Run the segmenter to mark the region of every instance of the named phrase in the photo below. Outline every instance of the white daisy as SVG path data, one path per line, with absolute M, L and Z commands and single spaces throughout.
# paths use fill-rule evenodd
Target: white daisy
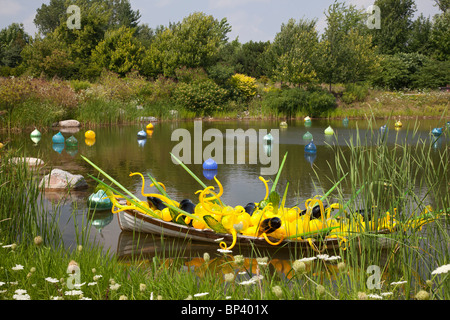
M 433 271 L 432 272 L 431 274 L 439 274 L 446 273 L 450 271 L 450 264 L 446 264 L 448 265 L 444 265 L 439 267 Z
M 316 257 L 306 257 L 308 258 L 304 258 L 297 260 L 301 262 L 306 262 L 315 260 L 318 258 Z
M 54 278 L 48 277 L 46 278 L 45 279 L 45 280 L 51 283 L 58 283 L 59 281 L 59 280 Z
M 397 282 L 392 282 L 391 285 L 398 285 L 405 284 L 408 282 L 406 281 L 399 281 Z
M 18 300 L 29 300 L 31 299 L 29 295 L 27 294 L 15 294 L 17 295 L 13 295 L 13 299 Z
M 368 294 L 370 295 L 366 295 L 370 298 L 375 299 L 379 299 L 379 300 L 383 299 L 382 296 L 375 294 Z
M 208 292 L 203 292 L 205 293 L 200 293 L 194 294 L 194 297 L 200 297 L 205 296 L 209 294 Z
M 65 295 L 70 296 L 78 296 L 84 293 L 80 290 L 72 290 L 70 291 L 65 291 Z
M 22 295 L 27 293 L 27 291 L 23 289 L 19 289 L 15 290 L 15 293 L 19 295 Z
M 25 269 L 23 268 L 25 267 L 19 264 L 15 264 L 17 265 L 14 267 L 12 267 L 12 270 L 16 271 L 21 270 Z
M 221 249 L 217 249 L 218 252 L 223 253 L 232 253 L 232 250 Z

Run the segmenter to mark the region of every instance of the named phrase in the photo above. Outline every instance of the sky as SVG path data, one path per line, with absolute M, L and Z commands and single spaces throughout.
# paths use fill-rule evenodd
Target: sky
M 130 0 L 133 10 L 139 10 L 141 16 L 140 23 L 144 23 L 153 28 L 160 25 L 167 25 L 171 22 L 177 22 L 194 12 L 202 12 L 220 20 L 225 17 L 233 30 L 227 35 L 231 41 L 239 37 L 240 43 L 251 41 L 272 41 L 280 29 L 282 24 L 287 22 L 291 18 L 298 20 L 302 18 L 311 19 L 316 19 L 319 32 L 323 30 L 326 24 L 324 12 L 335 0 L 195 0 Z M 0 30 L 13 23 L 23 23 L 26 32 L 33 36 L 38 31 L 33 22 L 36 11 L 43 3 L 48 4 L 51 0 L 0 0 Z M 434 6 L 434 0 L 415 0 L 417 8 L 416 16 L 423 13 L 425 17 L 431 17 L 439 12 L 438 8 Z M 347 0 L 346 3 L 355 5 L 359 9 L 366 9 L 376 0 Z

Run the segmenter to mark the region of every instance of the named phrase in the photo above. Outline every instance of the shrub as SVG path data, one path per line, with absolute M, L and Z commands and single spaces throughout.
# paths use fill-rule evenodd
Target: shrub
M 343 92 L 342 99 L 345 103 L 350 104 L 356 101 L 357 101 L 361 102 L 365 100 L 369 92 L 368 86 L 366 85 L 361 85 L 350 83 L 352 84 L 347 84 L 345 87 L 345 91 Z
M 235 74 L 230 78 L 229 82 L 231 86 L 235 89 L 239 97 L 243 98 L 247 100 L 252 97 L 255 96 L 257 87 L 256 80 L 255 78 L 251 77 L 241 74 Z
M 289 117 L 293 116 L 299 112 L 302 112 L 311 116 L 319 116 L 324 112 L 336 106 L 336 101 L 333 95 L 323 90 L 313 89 L 309 91 L 299 88 L 294 88 L 290 89 L 278 90 L 271 91 L 265 94 L 262 107 L 273 110 L 276 114 L 283 114 Z
M 203 68 L 192 68 L 182 67 L 175 70 L 175 74 L 177 79 L 181 82 L 189 83 L 194 82 L 204 81 L 208 79 L 208 75 L 206 73 Z
M 212 80 L 208 80 L 206 81 L 187 83 L 179 83 L 174 93 L 175 101 L 184 107 L 191 111 L 195 111 L 198 114 L 208 115 L 217 110 L 221 110 L 225 102 L 228 91 L 220 87 Z
M 70 83 L 71 86 L 76 93 L 78 93 L 83 90 L 85 90 L 91 87 L 91 85 L 89 82 L 80 80 L 71 80 Z

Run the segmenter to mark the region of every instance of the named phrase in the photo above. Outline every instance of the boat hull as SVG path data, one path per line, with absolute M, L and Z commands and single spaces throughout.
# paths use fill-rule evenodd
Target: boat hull
M 170 237 L 184 239 L 189 239 L 202 242 L 219 244 L 222 240 L 229 246 L 233 241 L 233 237 L 231 234 L 217 233 L 209 229 L 198 229 L 181 225 L 171 222 L 167 222 L 160 219 L 153 218 L 134 210 L 127 210 L 117 213 L 120 228 L 124 231 L 147 233 L 154 234 L 166 237 Z M 236 241 L 237 245 L 254 245 L 258 247 L 274 247 L 270 244 L 262 237 L 255 237 L 238 235 Z M 334 238 L 321 241 L 312 239 L 312 245 L 318 249 L 323 248 L 331 249 L 339 247 L 340 240 Z M 285 240 L 275 247 L 283 247 L 286 246 L 291 248 L 293 246 L 311 249 L 311 245 L 309 241 L 303 240 Z M 268 237 L 273 242 L 278 242 L 279 239 Z

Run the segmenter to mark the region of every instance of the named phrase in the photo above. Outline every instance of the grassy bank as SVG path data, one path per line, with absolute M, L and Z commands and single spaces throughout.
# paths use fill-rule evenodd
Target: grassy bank
M 159 78 L 154 81 L 148 81 L 136 76 L 120 78 L 113 74 L 107 73 L 96 83 L 80 81 L 68 81 L 25 78 L 2 78 L 0 94 L 0 125 L 3 130 L 29 130 L 35 127 L 44 130 L 61 120 L 76 119 L 85 126 L 106 125 L 138 122 L 141 117 L 155 117 L 159 120 L 190 119 L 201 117 L 208 119 L 230 119 L 251 118 L 255 119 L 319 117 L 332 118 L 363 118 L 368 116 L 383 117 L 448 117 L 449 93 L 436 91 L 416 92 L 387 92 L 360 86 L 333 86 L 333 94 L 328 93 L 324 88 L 317 87 L 313 89 L 285 88 L 281 89 L 279 85 L 256 83 L 252 96 L 244 97 L 234 90 L 224 91 L 207 80 L 191 83 L 180 82 L 167 78 Z M 214 98 L 217 90 L 223 95 L 221 99 Z
M 435 221 L 421 228 L 386 235 L 361 231 L 350 236 L 350 240 L 328 256 L 311 250 L 308 254 L 295 251 L 290 251 L 290 259 L 284 260 L 261 252 L 256 248 L 243 257 L 237 248 L 231 253 L 214 252 L 200 256 L 191 256 L 183 249 L 168 256 L 162 251 L 150 260 L 141 257 L 138 250 L 133 258 L 122 260 L 114 253 L 88 241 L 89 221 L 77 228 L 78 247 L 65 250 L 58 227 L 58 206 L 50 212 L 39 206 L 40 192 L 35 174 L 22 164 L 10 164 L 9 159 L 18 154 L 6 154 L 3 150 L 0 166 L 0 292 L 0 299 L 10 300 L 27 299 L 43 300 L 52 299 L 75 300 L 83 299 L 104 300 L 132 300 L 165 299 L 221 300 L 230 299 L 271 300 L 286 299 L 355 300 L 359 299 L 382 300 L 426 299 L 450 300 L 448 244 L 450 240 L 448 212 Z M 347 203 L 348 216 L 341 216 L 357 224 L 361 222 L 354 214 L 356 209 L 376 206 L 378 215 L 397 211 L 396 219 L 400 221 L 413 217 L 428 205 L 439 211 L 450 207 L 450 199 L 447 191 L 449 179 L 448 149 L 434 151 L 429 144 L 419 141 L 413 147 L 400 140 L 391 148 L 379 140 L 375 130 L 373 135 L 350 142 L 349 149 L 336 146 L 336 163 L 330 163 L 334 176 L 328 178 L 337 182 L 344 174 L 350 173 L 344 183 L 354 187 L 353 199 L 344 199 L 343 186 L 339 186 L 330 197 L 340 203 Z M 430 156 L 433 152 L 440 152 L 437 162 Z M 380 250 L 380 243 L 390 243 L 390 247 Z M 164 246 L 171 247 L 171 239 L 164 239 Z M 376 273 L 369 270 L 379 270 L 378 279 Z

